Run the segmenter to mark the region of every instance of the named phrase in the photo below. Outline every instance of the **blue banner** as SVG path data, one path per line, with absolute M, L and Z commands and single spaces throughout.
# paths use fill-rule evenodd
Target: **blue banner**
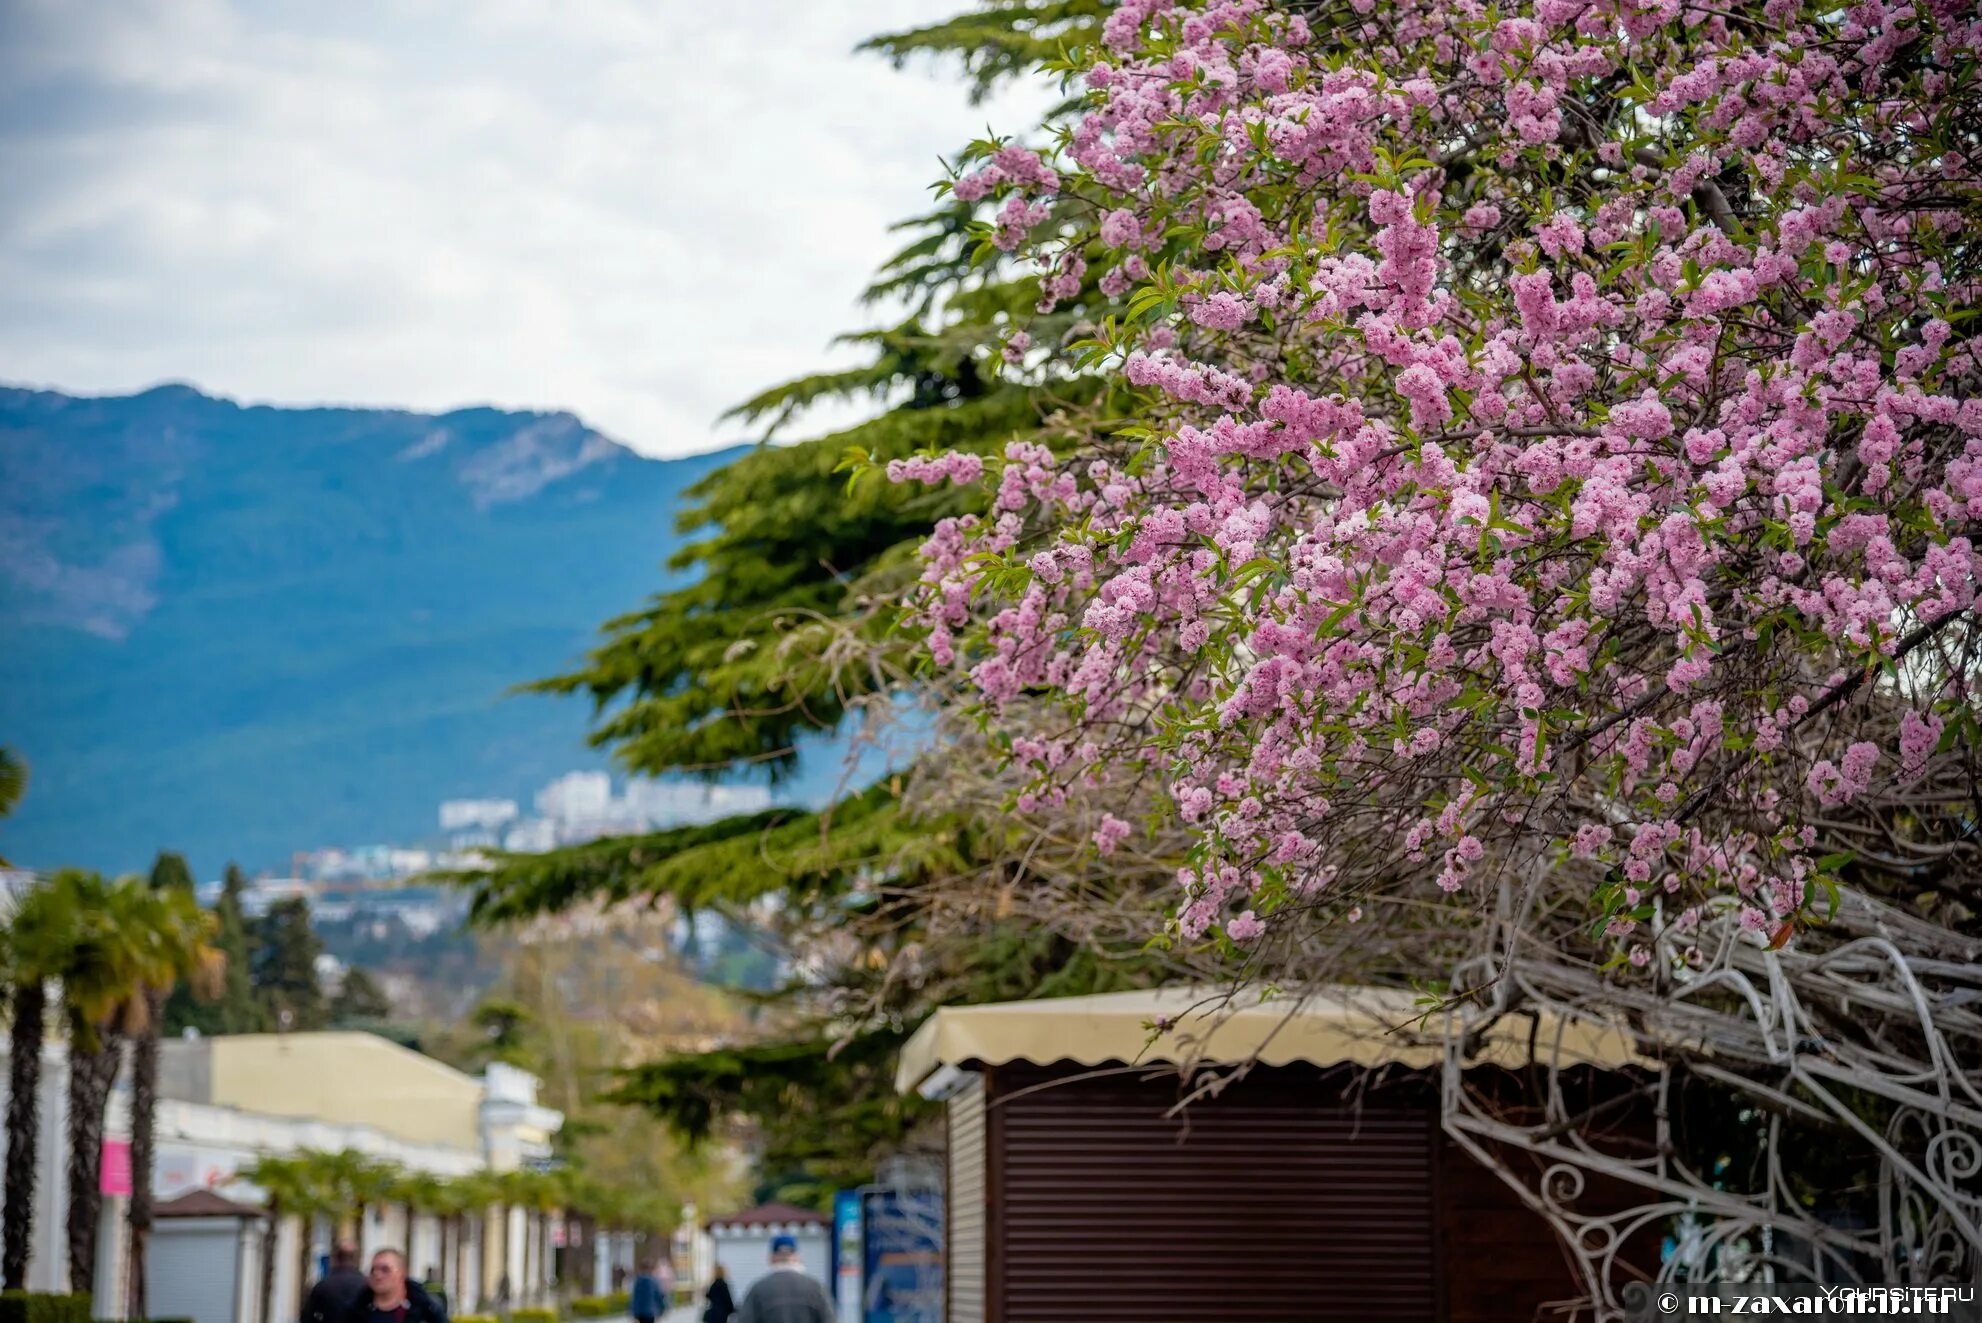
M 837 1191 L 833 1206 L 832 1277 L 829 1287 L 840 1323 L 862 1323 L 861 1304 L 861 1284 L 863 1268 L 861 1197 L 856 1191 Z
M 863 1294 L 863 1323 L 942 1323 L 944 1304 L 943 1261 L 943 1199 L 937 1191 L 868 1190 L 861 1194 L 864 1275 Z

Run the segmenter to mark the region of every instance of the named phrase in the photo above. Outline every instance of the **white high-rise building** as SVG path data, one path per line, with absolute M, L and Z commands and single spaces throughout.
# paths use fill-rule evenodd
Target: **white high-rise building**
M 572 771 L 547 784 L 535 797 L 535 805 L 540 814 L 561 824 L 594 822 L 609 817 L 613 801 L 611 776 L 603 771 Z

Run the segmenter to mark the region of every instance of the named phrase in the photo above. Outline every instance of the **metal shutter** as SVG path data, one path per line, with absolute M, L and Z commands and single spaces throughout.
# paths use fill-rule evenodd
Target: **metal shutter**
M 945 1271 L 948 1294 L 947 1323 L 984 1323 L 986 1188 L 984 1087 L 979 1076 L 948 1101 L 949 1124 Z
M 240 1224 L 236 1219 L 162 1219 L 156 1224 L 147 1255 L 147 1297 L 150 1314 L 158 1318 L 190 1318 L 199 1323 L 235 1323 L 239 1268 Z
M 1432 1114 L 1423 1101 L 1366 1096 L 1356 1109 L 1344 1105 L 1337 1089 L 1262 1071 L 1175 1118 L 1164 1116 L 1178 1098 L 1177 1079 L 1098 1078 L 1031 1088 L 1051 1075 L 999 1069 L 991 1102 L 995 1323 L 1161 1323 L 1165 1320 L 1219 1320 L 1224 1323 L 1374 1323 L 1380 1319 L 1426 1323 L 1436 1317 Z

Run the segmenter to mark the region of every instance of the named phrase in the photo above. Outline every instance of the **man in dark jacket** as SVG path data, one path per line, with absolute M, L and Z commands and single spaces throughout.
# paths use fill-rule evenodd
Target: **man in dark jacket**
M 369 1289 L 366 1277 L 357 1267 L 359 1254 L 356 1246 L 346 1241 L 333 1246 L 330 1256 L 328 1273 L 310 1289 L 303 1314 L 303 1323 L 344 1323 L 357 1299 Z
M 367 1274 L 368 1286 L 353 1302 L 342 1323 L 448 1323 L 444 1307 L 420 1285 L 408 1279 L 404 1256 L 396 1249 L 380 1249 L 374 1254 Z
M 804 1272 L 796 1240 L 786 1234 L 772 1237 L 770 1248 L 771 1272 L 751 1286 L 736 1317 L 738 1323 L 836 1323 L 836 1314 L 823 1286 Z

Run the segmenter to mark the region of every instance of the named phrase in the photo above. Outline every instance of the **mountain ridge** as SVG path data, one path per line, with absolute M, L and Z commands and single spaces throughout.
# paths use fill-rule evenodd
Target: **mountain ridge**
M 584 705 L 536 697 L 504 699 L 513 685 L 559 671 L 590 646 L 598 623 L 676 581 L 663 562 L 682 542 L 673 525 L 682 489 L 735 454 L 736 447 L 678 460 L 646 459 L 567 412 L 470 407 L 438 413 L 364 407 L 243 405 L 177 382 L 126 395 L 81 396 L 0 385 L 0 614 L 12 639 L 0 653 L 0 739 L 26 756 L 34 777 L 16 818 L 0 826 L 1 853 L 31 866 L 141 867 L 160 846 L 187 850 L 204 873 L 235 857 L 249 867 L 280 867 L 293 849 L 430 835 L 437 801 L 468 794 L 520 797 L 554 774 L 602 762 L 584 743 Z

